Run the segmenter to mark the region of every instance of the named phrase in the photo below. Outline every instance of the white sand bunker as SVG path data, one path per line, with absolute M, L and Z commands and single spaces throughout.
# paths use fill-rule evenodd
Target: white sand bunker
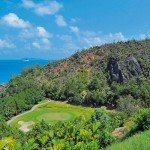
M 30 130 L 29 127 L 33 125 L 34 124 L 36 124 L 32 121 L 27 122 L 21 121 L 20 121 L 17 123 L 21 126 L 20 127 L 19 129 L 24 132 L 28 132 Z

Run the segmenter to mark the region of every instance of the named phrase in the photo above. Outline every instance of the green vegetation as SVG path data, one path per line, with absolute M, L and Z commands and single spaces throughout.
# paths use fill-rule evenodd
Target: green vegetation
M 136 135 L 135 135 L 132 137 L 122 142 L 115 144 L 114 144 L 108 148 L 106 149 L 109 150 L 146 150 L 150 149 L 150 141 L 149 143 L 150 139 L 150 130 L 148 131 L 146 131 L 142 133 L 140 133 Z
M 10 125 L 15 126 L 19 126 L 18 122 L 21 121 L 27 122 L 32 121 L 35 123 L 37 123 L 43 120 L 44 121 L 47 123 L 55 123 L 59 121 L 64 121 L 71 120 L 75 119 L 75 118 L 80 116 L 89 117 L 92 113 L 94 110 L 95 109 L 80 107 L 82 106 L 75 106 L 59 102 L 55 102 L 51 101 L 52 102 L 45 101 L 36 106 L 34 110 L 24 114 L 20 115 L 17 117 L 12 120 L 14 121 L 11 121 Z
M 119 127 L 128 122 L 128 118 L 124 118 L 122 114 L 117 112 L 107 111 L 103 109 L 96 109 L 91 116 L 86 118 L 82 116 L 72 120 L 63 122 L 58 122 L 54 124 L 47 124 L 44 120 L 34 126 L 32 130 L 25 134 L 22 133 L 12 128 L 11 130 L 7 130 L 7 132 L 1 130 L 1 134 L 4 137 L 12 137 L 10 141 L 14 141 L 13 145 L 12 150 L 35 149 L 49 149 L 72 150 L 84 149 L 86 148 L 90 150 L 92 148 L 96 150 L 102 149 L 107 147 L 118 139 L 118 140 L 122 140 L 114 136 L 112 132 L 113 132 L 115 128 Z M 149 119 L 150 113 L 148 108 L 147 110 L 143 110 L 138 112 L 132 120 L 133 125 L 129 131 L 126 131 L 126 139 L 129 135 L 134 134 L 132 128 L 133 127 L 138 127 L 135 133 L 142 131 L 148 130 L 144 136 L 141 136 L 146 140 L 140 143 L 148 142 L 150 125 Z M 138 141 L 135 136 L 130 144 L 130 138 L 129 141 L 129 147 L 131 147 L 131 143 L 135 146 L 137 146 L 133 143 Z M 4 141 L 10 138 L 2 138 L 2 141 L 0 141 L 0 145 Z M 139 120 L 146 120 L 143 126 Z M 6 125 L 2 127 L 6 130 Z M 147 124 L 146 128 L 142 128 L 146 125 Z M 142 147 L 146 149 L 146 146 Z M 124 140 L 124 137 L 121 139 Z M 128 140 L 124 142 L 128 142 Z
M 32 130 L 23 136 L 17 139 L 17 143 L 16 141 L 14 145 L 14 148 L 11 149 L 25 149 L 30 146 L 34 146 L 39 149 L 47 148 L 52 149 L 78 149 L 87 147 L 88 149 L 93 147 L 94 145 L 95 149 L 99 149 L 99 147 L 105 147 L 114 141 L 114 137 L 112 136 L 111 131 L 114 129 L 110 126 L 112 121 L 108 114 L 103 109 L 99 109 L 94 112 L 92 116 L 88 118 L 83 117 L 83 116 L 78 118 L 71 121 L 63 122 L 59 122 L 55 124 L 51 124 L 49 125 L 43 121 L 35 125 Z M 29 148 L 33 149 L 33 147 Z M 38 138 L 41 137 L 43 138 Z
M 11 140 L 15 143 L 11 146 L 11 150 L 38 149 L 44 149 L 42 148 L 48 149 L 73 150 L 84 149 L 86 148 L 90 150 L 92 147 L 94 150 L 98 150 L 102 148 L 105 148 L 116 141 L 117 137 L 114 136 L 112 132 L 117 128 L 127 123 L 129 118 L 124 118 L 124 114 L 117 112 L 107 111 L 103 109 L 96 109 L 91 116 L 86 118 L 83 116 L 77 118 L 69 121 L 53 123 L 48 125 L 44 120 L 34 126 L 32 130 L 25 134 L 17 130 L 12 127 L 10 127 L 5 124 L 1 122 L 1 129 L 2 129 L 0 133 L 1 137 L 5 137 L 0 141 L 0 145 L 5 144 L 4 141 L 7 142 L 6 145 L 3 145 L 5 148 L 9 146 L 9 140 L 6 139 L 11 139 L 8 137 L 12 137 Z M 130 130 L 127 130 L 122 139 L 129 137 L 129 135 L 132 135 L 140 131 L 150 130 L 150 124 L 149 119 L 150 113 L 149 108 L 138 112 L 132 119 L 132 126 L 129 126 Z M 142 125 L 142 120 L 144 121 Z M 136 132 L 135 131 L 136 128 Z
M 31 89 L 27 89 L 19 93 L 16 93 L 7 97 L 2 98 L 0 101 L 0 114 L 4 116 L 6 119 L 10 119 L 12 117 L 24 111 L 29 109 L 34 105 L 36 104 L 43 99 L 42 93 L 41 91 L 36 89 L 30 88 Z
M 8 86 L 0 92 L 0 139 L 5 140 L 11 138 L 15 141 L 13 149 L 41 149 L 62 150 L 66 150 L 91 149 L 95 150 L 102 149 L 117 141 L 122 141 L 138 133 L 150 129 L 150 67 L 149 69 L 150 63 L 150 38 L 142 41 L 131 41 L 114 43 L 93 47 L 88 50 L 84 50 L 75 54 L 68 58 L 56 62 L 50 63 L 43 68 L 36 67 L 26 70 L 20 75 L 11 80 Z M 42 104 L 33 111 L 20 116 L 13 121 L 11 127 L 6 125 L 5 121 L 7 121 L 12 117 L 32 108 L 36 104 L 47 98 L 57 101 L 64 101 L 76 105 L 80 105 L 79 107 L 60 103 L 56 103 Z M 33 129 L 25 134 L 13 127 L 18 126 L 18 121 L 23 121 L 33 125 Z M 98 108 L 104 105 L 108 111 Z M 93 107 L 97 110 L 90 116 L 93 110 L 93 109 L 87 107 Z M 89 116 L 87 118 L 82 115 Z M 134 139 L 130 141 L 134 143 Z M 33 123 L 38 123 L 34 125 Z

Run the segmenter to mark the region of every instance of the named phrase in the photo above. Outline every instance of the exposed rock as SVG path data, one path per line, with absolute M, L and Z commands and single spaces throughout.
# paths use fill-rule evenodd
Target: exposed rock
M 123 83 L 124 82 L 124 78 L 123 73 L 121 67 L 121 65 L 119 63 L 119 59 L 114 57 L 110 57 L 109 60 L 108 64 L 108 68 L 110 76 L 110 80 L 112 84 L 113 81 L 115 81 L 119 83 Z
M 142 70 L 141 67 L 136 58 L 131 55 L 129 55 L 125 61 L 121 60 L 121 62 L 118 58 L 114 57 L 110 57 L 109 60 L 108 65 L 108 69 L 110 77 L 110 81 L 111 83 L 115 81 L 115 82 L 122 83 L 126 81 L 131 77 L 129 76 L 134 76 L 137 81 L 138 81 L 138 78 L 141 73 Z M 125 75 L 126 73 L 126 77 Z
M 0 84 L 0 91 L 1 91 L 9 86 L 7 85 L 9 84 Z
M 134 76 L 135 76 L 136 80 L 137 80 L 141 72 L 141 67 L 137 60 L 136 59 L 136 58 L 131 55 L 130 54 L 127 58 L 127 66 L 130 73 Z
M 9 85 L 7 84 L 0 84 L 0 87 L 7 87 Z

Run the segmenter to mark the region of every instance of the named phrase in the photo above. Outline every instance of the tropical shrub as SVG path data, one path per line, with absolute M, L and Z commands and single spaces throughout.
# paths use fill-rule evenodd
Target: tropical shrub
M 140 102 L 139 101 L 134 99 L 131 95 L 129 95 L 125 97 L 120 97 L 117 101 L 117 110 L 122 111 L 120 112 L 124 112 L 130 116 L 131 115 L 135 114 L 138 110 L 140 107 Z
M 139 111 L 135 117 L 136 130 L 140 131 L 149 130 L 150 128 L 150 109 L 149 108 L 147 109 L 143 109 Z

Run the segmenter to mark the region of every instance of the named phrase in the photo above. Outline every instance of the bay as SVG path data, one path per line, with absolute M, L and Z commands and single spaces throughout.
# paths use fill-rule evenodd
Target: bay
M 37 65 L 42 66 L 46 65 L 49 61 L 47 60 L 37 60 L 39 59 L 31 60 L 25 59 L 23 60 L 0 60 L 0 84 L 3 84 L 8 83 L 10 79 L 19 74 L 26 68 L 35 66 Z

